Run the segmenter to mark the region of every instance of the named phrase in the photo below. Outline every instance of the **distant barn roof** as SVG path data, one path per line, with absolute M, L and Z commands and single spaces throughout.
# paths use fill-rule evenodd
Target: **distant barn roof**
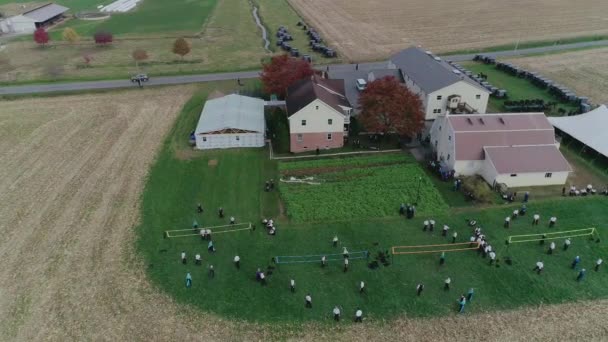
M 66 12 L 70 9 L 69 8 L 52 3 L 47 4 L 24 13 L 22 15 L 35 21 L 36 22 L 43 22 L 53 18 Z
M 342 107 L 352 108 L 345 95 L 344 80 L 338 79 L 324 79 L 318 76 L 314 75 L 310 79 L 300 80 L 290 87 L 288 89 L 286 100 L 286 104 L 288 115 L 291 116 L 315 100 L 318 99 L 330 106 L 340 113 L 343 113 Z
M 235 94 L 233 94 L 207 100 L 205 104 L 196 128 L 196 134 L 201 134 L 231 129 L 252 132 L 264 133 L 265 129 L 264 112 L 264 100 Z
M 434 58 L 439 58 L 415 47 L 410 47 L 395 54 L 390 58 L 391 62 L 405 74 L 414 81 L 415 84 L 428 94 L 456 83 L 460 81 L 463 81 L 485 92 L 490 92 L 462 73 L 456 74 L 453 67 L 442 59 L 437 60 Z

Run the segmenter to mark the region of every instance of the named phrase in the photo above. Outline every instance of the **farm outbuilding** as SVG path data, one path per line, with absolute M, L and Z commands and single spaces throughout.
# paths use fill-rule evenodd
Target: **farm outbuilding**
M 559 133 L 567 135 L 580 142 L 584 145 L 592 149 L 605 157 L 608 157 L 608 134 L 606 130 L 608 126 L 608 106 L 602 105 L 597 108 L 589 112 L 579 115 L 563 117 L 550 117 L 549 120 L 553 126 L 557 129 Z
M 70 9 L 53 3 L 49 3 L 28 11 L 19 15 L 14 16 L 0 21 L 0 33 L 32 33 L 38 28 L 47 26 L 57 22 L 63 18 L 64 13 Z
M 435 121 L 431 129 L 430 137 L 437 161 L 443 164 L 457 176 L 481 175 L 490 185 L 503 184 L 509 187 L 560 185 L 565 183 L 572 168 L 559 150 L 559 144 L 555 139 L 555 132 L 544 113 L 501 113 L 497 114 L 440 115 Z
M 205 104 L 195 131 L 196 149 L 213 149 L 247 147 L 263 147 L 265 143 L 265 127 L 264 108 L 265 104 L 264 100 L 256 98 L 234 94 L 231 94 L 208 100 Z

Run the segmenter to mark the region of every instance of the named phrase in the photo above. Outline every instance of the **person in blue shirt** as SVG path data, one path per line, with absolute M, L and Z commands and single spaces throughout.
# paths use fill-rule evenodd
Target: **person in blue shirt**
M 192 286 L 192 278 L 190 273 L 188 272 L 186 276 L 186 287 L 189 288 Z
M 586 273 L 586 268 L 585 270 L 584 268 L 580 270 L 578 274 L 576 279 L 578 282 L 582 281 Z
M 573 269 L 577 269 L 576 268 L 580 262 L 580 256 L 576 256 L 571 265 L 572 270 Z
M 466 299 L 463 293 L 460 298 L 458 302 L 459 306 L 459 313 L 463 313 L 466 303 Z

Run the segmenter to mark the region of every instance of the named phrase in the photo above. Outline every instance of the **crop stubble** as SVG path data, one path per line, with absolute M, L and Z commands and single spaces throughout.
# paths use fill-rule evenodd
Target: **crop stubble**
M 385 58 L 390 54 L 411 45 L 420 45 L 435 52 L 443 52 L 492 46 L 514 43 L 519 39 L 523 41 L 539 41 L 563 38 L 608 34 L 608 2 L 601 0 L 583 0 L 579 1 L 559 0 L 472 0 L 453 2 L 441 0 L 393 0 L 371 1 L 336 0 L 288 0 L 308 22 L 336 47 L 347 60 L 363 60 Z
M 556 54 L 552 54 L 508 59 L 509 62 L 529 70 L 539 72 L 543 75 L 572 89 L 580 96 L 587 96 L 595 104 L 608 104 L 608 48 L 597 48 Z
M 139 200 L 147 171 L 162 140 L 191 91 L 190 86 L 152 90 L 5 101 L 0 103 L 0 279 L 0 340 L 109 340 L 113 341 L 134 340 L 202 340 L 206 341 L 267 340 L 286 336 L 299 340 L 359 340 L 396 339 L 407 341 L 493 339 L 504 340 L 601 340 L 607 333 L 603 323 L 608 311 L 608 301 L 600 301 L 507 312 L 420 320 L 405 317 L 385 324 L 366 324 L 349 328 L 315 324 L 287 327 L 278 327 L 230 321 L 174 304 L 171 299 L 150 285 L 146 279 L 143 265 L 133 249 L 134 228 L 139 218 Z

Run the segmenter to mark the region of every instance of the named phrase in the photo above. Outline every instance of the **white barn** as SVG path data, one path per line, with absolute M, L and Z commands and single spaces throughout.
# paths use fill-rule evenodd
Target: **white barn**
M 505 184 L 510 187 L 553 185 L 561 185 L 565 183 L 569 174 L 572 170 L 569 164 L 559 150 L 559 144 L 555 139 L 555 132 L 544 113 L 508 113 L 502 114 L 444 115 L 437 118 L 431 128 L 431 143 L 436 154 L 436 159 L 443 167 L 454 171 L 456 176 L 481 175 L 490 185 Z
M 208 100 L 205 104 L 195 131 L 196 149 L 213 149 L 247 147 L 263 147 L 265 144 L 265 135 L 264 100 L 256 98 L 234 94 Z
M 448 111 L 452 113 L 460 112 L 465 113 L 478 113 L 482 114 L 486 112 L 490 91 L 486 89 L 439 57 L 415 47 L 411 47 L 397 53 L 391 57 L 388 64 L 389 68 L 399 69 L 402 77 L 408 89 L 419 96 L 423 104 L 423 109 L 425 113 L 425 120 L 432 120 Z

